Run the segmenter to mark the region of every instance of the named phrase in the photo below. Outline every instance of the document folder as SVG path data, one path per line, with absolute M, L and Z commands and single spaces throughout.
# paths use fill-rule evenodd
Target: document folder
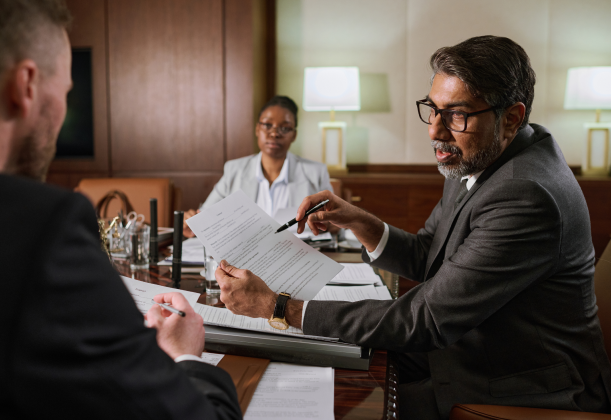
M 212 352 L 268 359 L 276 361 L 316 366 L 363 370 L 368 370 L 373 351 L 356 345 L 339 342 L 320 341 L 292 336 L 263 333 L 245 330 L 207 325 L 205 346 L 206 350 Z
M 269 363 L 269 360 L 250 357 L 246 357 L 231 355 L 225 355 L 218 364 L 217 366 L 225 370 L 231 376 L 237 391 L 238 399 L 243 416 L 253 396 L 259 382 Z M 208 328 L 206 328 L 206 339 L 208 339 Z

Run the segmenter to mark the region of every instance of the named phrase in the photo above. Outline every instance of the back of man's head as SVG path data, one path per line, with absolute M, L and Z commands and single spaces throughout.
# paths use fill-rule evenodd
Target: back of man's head
M 534 96 L 535 73 L 530 64 L 529 57 L 521 46 L 508 38 L 488 35 L 470 38 L 454 46 L 440 48 L 431 56 L 430 63 L 434 75 L 440 73 L 456 77 L 462 81 L 473 95 L 483 99 L 492 107 L 498 107 L 496 113 L 498 119 L 503 113 L 504 109 L 518 102 L 522 102 L 525 106 L 525 115 L 521 127 L 527 126 Z
M 70 14 L 63 0 L 0 0 L 0 75 L 20 61 L 26 59 L 33 59 L 44 74 L 52 74 L 55 68 L 55 61 L 64 41 L 63 31 L 69 27 L 71 20 Z

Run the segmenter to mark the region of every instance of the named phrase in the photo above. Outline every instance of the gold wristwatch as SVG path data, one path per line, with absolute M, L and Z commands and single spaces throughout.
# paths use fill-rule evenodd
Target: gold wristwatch
M 273 328 L 281 330 L 286 330 L 289 326 L 285 318 L 286 302 L 291 298 L 290 294 L 286 293 L 280 293 L 277 299 L 274 311 L 271 317 L 268 322 Z

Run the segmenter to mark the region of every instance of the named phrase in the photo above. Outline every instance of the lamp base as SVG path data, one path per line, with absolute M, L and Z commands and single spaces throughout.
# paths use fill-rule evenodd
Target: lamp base
M 609 176 L 611 167 L 611 156 L 610 139 L 611 123 L 586 123 L 584 126 L 586 133 L 585 144 L 584 142 L 582 161 L 582 176 Z

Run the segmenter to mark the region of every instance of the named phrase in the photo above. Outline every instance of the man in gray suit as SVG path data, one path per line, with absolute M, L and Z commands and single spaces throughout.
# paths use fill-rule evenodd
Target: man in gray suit
M 312 335 L 340 337 L 344 341 L 391 351 L 400 370 L 399 407 L 402 418 L 447 418 L 454 403 L 472 403 L 610 412 L 611 373 L 598 319 L 593 280 L 594 258 L 588 212 L 584 197 L 555 140 L 545 128 L 528 122 L 534 94 L 535 75 L 524 49 L 507 38 L 484 36 L 467 40 L 455 46 L 442 48 L 431 57 L 433 79 L 430 92 L 418 105 L 420 119 L 429 126 L 429 134 L 441 173 L 446 177 L 443 196 L 418 234 L 404 232 L 324 191 L 306 198 L 297 213 L 302 219 L 307 208 L 325 199 L 331 199 L 323 211 L 309 216 L 307 222 L 315 233 L 327 229 L 328 224 L 352 229 L 364 246 L 363 259 L 380 268 L 423 282 L 395 301 L 327 302 L 287 302 L 286 321 Z M 245 271 L 223 264 L 217 275 L 222 291 L 221 298 L 232 311 L 255 317 L 269 317 L 276 298 L 260 279 Z M 240 289 L 248 288 L 251 299 L 241 298 Z

